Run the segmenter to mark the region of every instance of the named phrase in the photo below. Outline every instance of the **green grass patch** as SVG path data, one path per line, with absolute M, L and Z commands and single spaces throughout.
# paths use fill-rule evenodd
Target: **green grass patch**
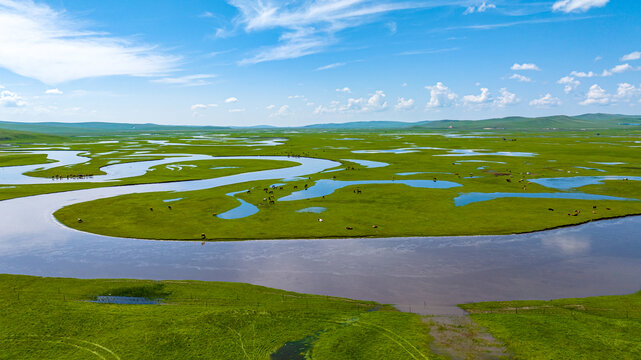
M 313 337 L 305 352 L 312 354 L 314 359 L 369 359 L 376 358 L 417 359 L 435 358 L 429 351 L 429 330 L 418 315 L 402 313 L 390 307 L 370 302 L 323 296 L 309 295 L 238 283 L 186 281 L 102 280 L 88 280 L 7 275 L 0 275 L 0 359 L 40 359 L 44 358 L 89 359 L 93 358 L 126 359 L 178 358 L 183 359 L 267 359 L 287 343 Z M 162 297 L 162 303 L 155 305 L 122 305 L 87 302 L 97 296 L 105 295 Z
M 486 328 L 491 334 L 504 343 L 510 353 L 517 359 L 635 359 L 641 358 L 641 293 L 631 295 L 562 299 L 547 301 L 513 301 L 489 302 L 458 305 L 469 313 L 473 321 Z

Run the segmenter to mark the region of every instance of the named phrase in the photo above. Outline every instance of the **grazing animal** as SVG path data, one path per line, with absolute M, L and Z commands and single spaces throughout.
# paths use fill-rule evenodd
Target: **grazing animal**
M 80 223 L 84 222 L 83 221 L 81 218 L 77 218 L 77 222 Z
M 201 239 L 206 239 L 206 237 L 205 233 L 201 233 Z
M 594 204 L 593 209 L 596 209 L 598 207 L 595 205 Z
M 323 222 L 323 219 L 322 218 L 318 218 L 318 222 Z
M 171 210 L 172 210 L 172 207 L 169 205 L 168 204 L 168 209 Z
M 372 228 L 378 228 L 378 226 L 376 225 L 372 225 Z
M 611 210 L 611 209 L 606 207 L 606 210 Z
M 296 185 L 295 184 L 293 188 L 295 189 L 298 189 L 298 186 Z
M 153 211 L 153 207 L 149 207 L 149 210 L 152 211 Z
M 212 216 L 217 216 L 217 213 L 212 213 Z
M 508 177 L 506 180 L 506 182 L 511 183 L 511 181 Z
M 548 208 L 549 211 L 554 211 L 554 209 L 552 208 Z
M 348 230 L 353 230 L 353 228 L 348 226 L 345 228 Z

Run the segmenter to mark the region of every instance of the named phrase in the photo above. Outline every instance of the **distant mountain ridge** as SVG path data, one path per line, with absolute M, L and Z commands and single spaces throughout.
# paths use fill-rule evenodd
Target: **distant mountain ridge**
M 92 135 L 124 133 L 186 131 L 241 130 L 297 129 L 304 130 L 377 130 L 410 129 L 419 130 L 432 129 L 436 130 L 449 129 L 466 131 L 477 130 L 571 130 L 589 129 L 593 130 L 608 129 L 641 128 L 641 115 L 629 115 L 594 113 L 574 116 L 561 115 L 541 117 L 521 117 L 517 116 L 479 120 L 445 120 L 410 122 L 392 121 L 361 121 L 341 123 L 316 124 L 298 127 L 278 127 L 266 125 L 245 127 L 231 126 L 199 126 L 144 124 L 96 122 L 71 123 L 51 122 L 27 123 L 0 121 L 0 129 L 56 135 Z

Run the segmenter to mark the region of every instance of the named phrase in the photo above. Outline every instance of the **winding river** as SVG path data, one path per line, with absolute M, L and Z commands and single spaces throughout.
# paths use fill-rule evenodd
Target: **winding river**
M 156 184 L 118 186 L 41 195 L 0 201 L 0 273 L 87 278 L 130 278 L 210 280 L 244 282 L 301 292 L 363 299 L 395 304 L 402 310 L 436 314 L 459 313 L 456 304 L 473 301 L 519 299 L 542 299 L 630 293 L 641 289 L 641 238 L 638 230 L 641 226 L 641 216 L 595 222 L 578 226 L 522 235 L 361 239 L 271 240 L 209 243 L 174 241 L 155 241 L 109 237 L 86 233 L 65 227 L 53 219 L 53 212 L 65 205 L 136 192 L 179 191 L 203 189 L 256 180 L 279 179 L 312 174 L 340 165 L 330 160 L 271 156 L 243 156 L 224 159 L 287 160 L 301 164 L 288 168 L 253 172 L 212 179 Z

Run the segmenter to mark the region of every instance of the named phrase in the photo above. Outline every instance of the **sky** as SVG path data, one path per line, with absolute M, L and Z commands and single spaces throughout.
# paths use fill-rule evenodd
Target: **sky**
M 244 126 L 264 125 L 295 126 L 319 123 L 378 120 L 412 121 L 594 113 L 641 114 L 641 0 L 560 0 L 556 1 L 478 0 L 216 0 L 212 1 L 120 0 L 64 0 L 30 1 L 0 0 L 0 120 L 29 122 L 50 121 L 76 122 L 95 121 L 189 125 Z

